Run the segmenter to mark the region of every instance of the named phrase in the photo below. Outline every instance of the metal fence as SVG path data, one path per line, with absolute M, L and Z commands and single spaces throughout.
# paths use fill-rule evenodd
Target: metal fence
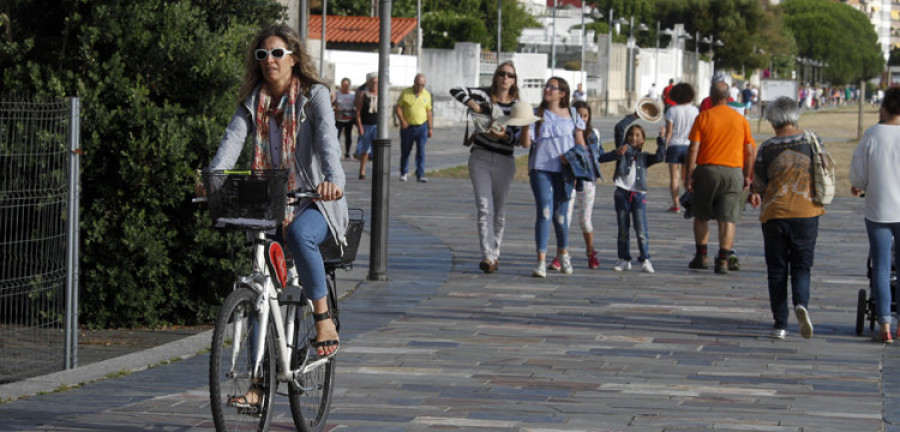
M 79 99 L 74 98 L 60 101 L 0 101 L 0 384 L 73 367 L 77 357 L 77 281 L 78 209 Z

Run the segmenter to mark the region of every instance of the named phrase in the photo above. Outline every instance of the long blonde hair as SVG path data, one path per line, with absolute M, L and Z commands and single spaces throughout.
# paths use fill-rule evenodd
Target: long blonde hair
M 314 84 L 323 84 L 307 52 L 305 44 L 301 41 L 297 32 L 288 26 L 280 24 L 276 24 L 262 29 L 249 45 L 245 57 L 245 69 L 238 99 L 238 105 L 246 99 L 263 79 L 259 63 L 254 56 L 254 51 L 259 48 L 265 39 L 272 36 L 277 36 L 284 41 L 288 50 L 293 51 L 290 55 L 294 57 L 295 63 L 291 73 L 300 80 L 302 93 L 306 94 Z

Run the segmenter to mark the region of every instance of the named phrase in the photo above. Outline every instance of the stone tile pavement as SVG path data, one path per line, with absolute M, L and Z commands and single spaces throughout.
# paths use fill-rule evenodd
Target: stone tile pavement
M 527 183 L 515 183 L 511 192 L 506 235 L 498 274 L 480 273 L 472 193 L 468 180 L 432 178 L 428 184 L 400 183 L 392 171 L 390 182 L 389 282 L 365 281 L 369 242 L 363 243 L 355 271 L 339 275 L 339 285 L 345 290 L 342 340 L 336 392 L 327 430 L 356 431 L 415 431 L 438 430 L 498 431 L 900 431 L 895 411 L 900 387 L 897 347 L 880 345 L 854 333 L 857 290 L 868 287 L 865 275 L 866 238 L 861 216 L 863 200 L 839 197 L 821 221 L 810 310 L 816 333 L 810 341 L 800 338 L 794 321 L 787 339 L 775 342 L 766 336 L 771 325 L 758 212 L 748 208 L 738 230 L 736 246 L 743 270 L 726 275 L 686 269 L 693 252 L 691 221 L 667 212 L 666 190 L 652 190 L 648 197 L 650 248 L 656 274 L 611 271 L 615 256 L 615 220 L 610 183 L 599 185 L 594 212 L 595 244 L 600 251 L 601 269 L 588 270 L 579 228 L 574 225 L 569 239 L 576 272 L 568 276 L 551 272 L 546 279 L 532 279 L 534 202 Z M 186 339 L 187 347 L 159 347 L 161 355 L 186 359 L 111 378 L 109 370 L 130 370 L 159 363 L 143 358 L 97 371 L 71 371 L 0 387 L 0 398 L 30 396 L 0 405 L 3 431 L 165 430 L 200 431 L 211 430 L 206 383 L 208 333 Z M 433 140 L 429 166 L 461 164 L 466 154 L 456 139 Z M 353 206 L 370 208 L 370 180 L 361 181 L 348 179 L 348 198 Z M 286 398 L 279 399 L 273 430 L 293 430 Z M 67 383 L 77 387 L 39 395 Z M 400 144 L 395 139 L 391 152 L 395 162 Z M 355 163 L 347 162 L 344 169 L 354 174 Z M 718 242 L 713 228 L 711 250 Z

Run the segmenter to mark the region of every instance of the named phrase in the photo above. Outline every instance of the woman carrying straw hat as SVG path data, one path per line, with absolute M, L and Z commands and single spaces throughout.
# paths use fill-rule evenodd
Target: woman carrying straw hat
M 477 214 L 477 223 L 482 259 L 479 264 L 479 268 L 486 273 L 498 271 L 500 250 L 505 223 L 505 212 L 508 192 L 516 171 L 514 156 L 514 149 L 519 143 L 520 128 L 513 125 L 503 127 L 493 128 L 488 132 L 475 135 L 468 163 L 469 175 L 473 185 Z M 477 114 L 490 114 L 495 106 L 500 108 L 505 116 L 509 116 L 518 96 L 517 77 L 516 70 L 512 62 L 508 61 L 500 64 L 494 72 L 491 86 L 487 88 L 477 88 L 457 87 L 450 90 L 450 94 L 457 100 L 467 106 L 470 111 Z

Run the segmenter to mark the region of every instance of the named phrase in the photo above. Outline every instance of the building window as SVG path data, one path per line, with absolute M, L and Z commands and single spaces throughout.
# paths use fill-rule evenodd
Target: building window
M 530 79 L 524 79 L 523 82 L 523 88 L 538 88 L 536 89 L 542 88 L 544 84 L 542 80 L 538 79 L 532 79 L 534 78 Z

